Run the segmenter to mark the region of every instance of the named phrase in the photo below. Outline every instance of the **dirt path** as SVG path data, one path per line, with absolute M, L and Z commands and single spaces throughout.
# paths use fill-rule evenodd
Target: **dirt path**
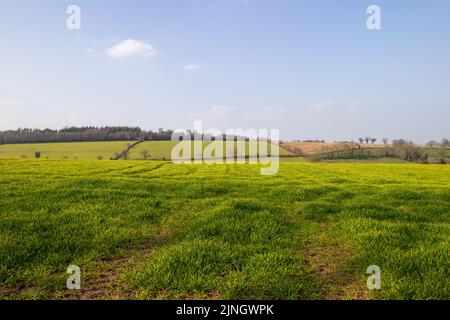
M 112 300 L 133 299 L 136 295 L 124 280 L 123 275 L 136 265 L 145 261 L 156 252 L 156 248 L 164 244 L 168 239 L 166 230 L 159 230 L 155 238 L 136 248 L 128 250 L 122 254 L 110 259 L 101 261 L 91 266 L 84 279 L 82 277 L 82 289 L 77 292 L 73 292 L 67 291 L 63 298 L 69 300 L 88 300 L 105 299 Z
M 358 266 L 355 253 L 339 244 L 337 240 L 330 237 L 331 222 L 325 222 L 321 224 L 319 233 L 313 235 L 304 248 L 306 255 L 305 264 L 310 272 L 320 299 L 331 300 L 353 299 L 360 300 L 365 300 L 369 299 L 369 292 L 366 286 L 366 278 L 358 272 Z
M 144 246 L 143 247 L 129 251 L 126 256 L 120 256 L 108 261 L 103 261 L 95 265 L 86 276 L 84 280 L 82 277 L 82 288 L 79 292 L 69 293 L 63 297 L 64 299 L 71 300 L 89 300 L 104 299 L 113 300 L 132 299 L 136 295 L 131 289 L 127 289 L 127 284 L 122 277 L 130 268 L 140 262 L 144 261 L 155 252 L 155 248 L 148 248 Z

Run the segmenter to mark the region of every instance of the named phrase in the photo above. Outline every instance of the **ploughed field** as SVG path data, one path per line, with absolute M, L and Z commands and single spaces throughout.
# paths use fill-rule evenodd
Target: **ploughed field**
M 321 164 L 302 162 L 281 162 L 279 175 L 261 177 L 258 165 L 176 165 L 169 162 L 18 159 L 0 161 L 0 298 L 42 298 L 207 299 L 450 299 L 450 167 L 435 165 L 356 163 Z M 67 267 L 73 263 L 81 268 L 81 291 L 71 291 L 66 288 Z M 381 268 L 381 290 L 368 291 L 366 270 L 372 264 Z

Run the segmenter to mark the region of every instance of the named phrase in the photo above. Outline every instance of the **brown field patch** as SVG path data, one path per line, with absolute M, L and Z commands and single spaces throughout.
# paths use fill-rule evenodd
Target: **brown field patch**
M 337 147 L 340 143 L 330 142 L 280 142 L 280 146 L 289 151 L 299 155 L 303 155 L 307 156 L 312 155 L 333 151 L 333 148 Z M 387 145 L 379 144 L 360 144 L 361 148 L 385 148 Z

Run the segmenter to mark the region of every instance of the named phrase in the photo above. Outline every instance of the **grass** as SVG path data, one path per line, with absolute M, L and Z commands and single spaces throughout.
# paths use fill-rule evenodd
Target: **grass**
M 56 159 L 72 159 L 97 160 L 99 156 L 105 159 L 109 159 L 116 153 L 123 151 L 131 141 L 119 141 L 117 142 L 86 142 L 64 143 L 25 144 L 14 144 L 0 145 L 0 158 L 6 159 L 29 158 L 35 158 L 35 152 L 41 152 L 41 158 Z
M 119 141 L 117 142 L 90 142 L 68 143 L 23 144 L 14 144 L 0 145 L 0 159 L 35 158 L 35 152 L 41 152 L 41 158 L 59 160 L 63 159 L 68 160 L 78 159 L 87 160 L 96 160 L 100 157 L 103 159 L 109 159 L 117 153 L 124 151 L 128 145 L 134 143 L 131 141 Z M 134 160 L 144 160 L 141 150 L 147 150 L 149 153 L 148 160 L 170 160 L 172 149 L 179 143 L 172 141 L 146 141 L 132 148 L 129 153 L 129 159 Z M 260 142 L 259 145 L 260 150 L 267 150 L 270 156 L 271 145 L 267 146 L 267 142 Z M 291 156 L 294 154 L 280 147 L 280 156 Z M 249 155 L 249 144 L 247 141 L 246 146 L 246 155 Z M 203 148 L 207 147 L 210 144 L 204 141 Z M 224 145 L 224 155 L 226 155 L 227 150 Z M 191 156 L 195 156 L 193 150 Z
M 132 149 L 129 155 L 129 159 L 136 160 L 142 160 L 143 156 L 141 153 L 142 150 L 148 150 L 150 154 L 149 159 L 158 160 L 164 160 L 162 159 L 170 160 L 172 149 L 180 142 L 172 141 L 147 141 L 138 145 Z M 269 155 L 271 154 L 271 145 L 264 142 L 259 142 L 258 145 L 259 150 L 266 150 Z M 293 153 L 280 147 L 279 152 L 280 156 L 290 156 L 294 155 Z M 191 154 L 192 158 L 197 156 L 194 151 L 194 145 L 188 142 L 191 146 Z M 223 149 L 223 156 L 227 155 L 227 152 L 230 148 L 224 144 Z M 245 145 L 246 149 L 245 154 L 247 157 L 249 154 L 249 142 L 246 142 Z M 231 149 L 237 154 L 237 149 L 235 144 L 233 142 Z M 202 145 L 204 150 L 211 142 L 203 142 Z M 259 151 L 258 154 L 262 154 Z
M 449 166 L 406 164 L 351 163 L 324 164 L 301 162 L 282 162 L 279 175 L 269 177 L 260 175 L 258 165 L 174 165 L 168 162 L 25 160 L 0 160 L 0 298 L 71 298 L 79 296 L 91 298 L 190 299 L 365 299 L 370 298 L 393 299 L 449 299 L 450 203 L 450 170 Z M 78 264 L 82 270 L 82 292 L 74 293 L 65 289 L 66 269 L 69 264 Z M 367 266 L 376 264 L 382 269 L 382 290 L 373 293 L 365 287 Z

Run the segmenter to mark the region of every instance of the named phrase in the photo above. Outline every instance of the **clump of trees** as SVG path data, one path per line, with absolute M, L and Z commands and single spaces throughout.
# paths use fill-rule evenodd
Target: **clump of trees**
M 450 148 L 450 140 L 448 138 L 444 138 L 440 141 L 442 142 L 438 142 L 434 140 L 429 141 L 426 145 L 426 146 L 431 147 L 437 147 Z
M 360 144 L 363 144 L 365 142 L 367 144 L 372 143 L 370 144 L 374 144 L 377 140 L 377 138 L 374 138 L 367 136 L 365 138 L 359 137 L 358 140 Z
M 443 138 L 441 141 L 441 147 L 444 147 L 449 148 L 450 146 L 450 140 L 447 138 Z
M 404 160 L 409 161 L 425 161 L 428 159 L 428 155 L 423 152 L 423 148 L 415 144 L 411 141 L 407 141 L 403 139 L 397 139 L 392 142 L 393 151 L 395 155 Z
M 433 140 L 432 140 L 428 142 L 427 141 L 426 146 L 431 147 L 435 147 L 439 146 L 439 143 L 437 141 Z

